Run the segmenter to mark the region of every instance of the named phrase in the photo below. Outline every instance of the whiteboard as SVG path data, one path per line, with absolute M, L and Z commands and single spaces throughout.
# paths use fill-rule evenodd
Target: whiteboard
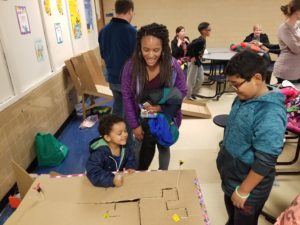
M 7 62 L 13 85 L 17 95 L 19 95 L 26 92 L 42 82 L 52 74 L 45 38 L 42 25 L 38 2 L 30 0 L 11 0 L 9 1 L 0 1 L 0 13 L 1 17 L 0 24 L 2 38 L 3 49 L 5 53 Z M 22 29 L 19 27 L 20 21 L 17 16 L 16 10 L 16 6 L 25 7 L 29 25 L 30 32 L 25 34 L 21 33 Z
M 48 47 L 49 55 L 52 66 L 53 71 L 57 71 L 64 65 L 64 61 L 74 55 L 73 54 L 72 46 L 69 31 L 68 19 L 66 5 L 64 0 L 39 0 L 40 10 L 42 17 L 44 28 L 46 38 Z
M 0 38 L 0 82 L 1 86 L 0 91 L 0 105 L 2 104 L 14 96 L 14 92 L 10 77 L 8 70 L 6 61 L 5 59 L 3 50 L 1 42 L 1 35 Z

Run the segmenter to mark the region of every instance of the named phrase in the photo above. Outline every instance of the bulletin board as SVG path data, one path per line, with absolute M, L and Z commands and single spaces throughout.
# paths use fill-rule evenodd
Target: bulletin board
M 17 95 L 24 93 L 42 82 L 51 75 L 51 68 L 46 43 L 42 25 L 41 17 L 39 16 L 39 6 L 37 1 L 26 0 L 12 0 L 8 1 L 0 1 L 0 13 L 1 17 L 0 24 L 1 39 L 6 58 L 7 66 L 9 69 L 10 77 Z M 7 83 L 1 84 L 1 90 L 6 84 L 6 94 L 11 94 L 11 91 Z M 1 70 L 5 70 L 1 62 Z
M 48 45 L 50 59 L 52 64 L 53 70 L 57 70 L 63 66 L 65 60 L 70 58 L 73 54 L 71 39 L 68 23 L 68 19 L 66 5 L 64 0 L 39 0 L 40 8 L 41 13 L 44 26 L 45 34 Z

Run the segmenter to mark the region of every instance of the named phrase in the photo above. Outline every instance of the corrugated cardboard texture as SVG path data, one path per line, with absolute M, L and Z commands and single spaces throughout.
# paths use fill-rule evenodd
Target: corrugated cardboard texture
M 104 188 L 94 187 L 85 176 L 81 176 L 54 178 L 47 175 L 39 176 L 35 181 L 18 208 L 5 224 L 6 225 L 80 225 L 86 224 L 91 225 L 101 224 L 118 225 L 156 225 L 160 224 L 167 225 L 175 224 L 186 225 L 203 225 L 205 220 L 201 217 L 202 213 L 197 194 L 197 187 L 194 182 L 196 178 L 196 173 L 192 170 L 184 170 L 180 171 L 165 171 L 139 172 L 132 174 L 124 174 L 124 185 L 119 188 Z M 38 183 L 42 189 L 42 192 L 38 192 L 34 188 Z M 176 222 L 174 219 L 174 214 L 180 220 Z

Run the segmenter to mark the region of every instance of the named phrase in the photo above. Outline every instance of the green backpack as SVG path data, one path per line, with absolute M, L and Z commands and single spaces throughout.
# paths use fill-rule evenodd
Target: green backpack
M 38 163 L 39 166 L 55 166 L 60 165 L 66 156 L 68 152 L 68 148 L 57 140 L 52 134 L 48 133 L 37 133 L 35 137 L 35 145 Z

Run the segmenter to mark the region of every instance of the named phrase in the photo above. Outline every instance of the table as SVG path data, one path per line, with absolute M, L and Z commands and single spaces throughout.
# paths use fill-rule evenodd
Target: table
M 209 48 L 204 54 L 202 58 L 205 60 L 209 60 L 211 61 L 210 66 L 210 71 L 208 75 L 209 82 L 205 82 L 202 84 L 207 85 L 211 85 L 215 83 L 216 83 L 216 90 L 215 95 L 211 96 L 196 95 L 196 96 L 204 98 L 215 98 L 218 100 L 225 91 L 226 87 L 226 81 L 224 73 L 223 75 L 223 70 L 227 63 L 237 52 L 232 51 L 228 48 Z

